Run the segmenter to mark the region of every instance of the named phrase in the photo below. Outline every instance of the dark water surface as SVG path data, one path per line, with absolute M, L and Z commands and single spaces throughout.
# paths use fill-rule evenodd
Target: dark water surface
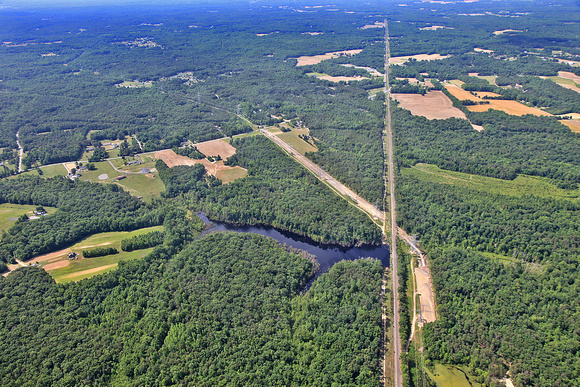
M 304 237 L 288 232 L 278 230 L 271 227 L 255 226 L 236 226 L 219 222 L 210 221 L 204 213 L 196 214 L 207 224 L 211 224 L 214 226 L 209 231 L 232 231 L 244 233 L 254 233 L 269 237 L 283 244 L 299 249 L 304 250 L 313 255 L 315 255 L 320 265 L 320 270 L 316 275 L 315 279 L 322 273 L 326 272 L 336 263 L 343 260 L 353 260 L 369 257 L 379 259 L 382 263 L 384 267 L 390 266 L 390 253 L 388 245 L 377 246 L 369 245 L 358 247 L 344 247 L 339 245 L 329 244 L 322 244 L 315 242 L 308 238 Z

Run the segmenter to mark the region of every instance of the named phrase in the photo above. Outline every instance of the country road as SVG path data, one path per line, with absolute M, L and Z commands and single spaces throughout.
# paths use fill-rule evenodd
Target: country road
M 387 140 L 388 160 L 388 191 L 390 195 L 391 233 L 391 265 L 393 296 L 393 336 L 394 358 L 394 366 L 393 385 L 396 387 L 402 386 L 401 355 L 401 345 L 399 329 L 399 323 L 398 268 L 397 245 L 397 236 L 398 228 L 396 222 L 396 208 L 394 182 L 394 162 L 392 132 L 390 105 L 389 68 L 390 49 L 389 44 L 389 36 L 387 20 L 385 19 L 384 25 L 385 29 L 385 82 L 387 109 L 385 120 L 385 128 Z
M 298 152 L 277 136 L 262 128 L 260 132 L 286 151 L 295 159 L 322 180 L 342 195 L 347 197 L 354 201 L 357 206 L 376 220 L 378 220 L 384 223 L 385 221 L 385 214 L 346 186 L 338 181 L 309 159 Z

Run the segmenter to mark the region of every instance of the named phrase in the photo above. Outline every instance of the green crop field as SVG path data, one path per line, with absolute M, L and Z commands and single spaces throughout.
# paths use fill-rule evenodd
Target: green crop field
M 549 179 L 533 176 L 519 175 L 515 180 L 506 180 L 443 170 L 434 165 L 420 163 L 411 168 L 405 168 L 401 170 L 402 175 L 407 176 L 411 176 L 421 180 L 436 183 L 450 184 L 455 186 L 467 188 L 487 193 L 507 195 L 520 197 L 524 195 L 534 195 L 539 197 L 550 198 L 564 199 L 576 202 L 580 202 L 580 189 L 572 190 L 566 190 L 556 187 Z

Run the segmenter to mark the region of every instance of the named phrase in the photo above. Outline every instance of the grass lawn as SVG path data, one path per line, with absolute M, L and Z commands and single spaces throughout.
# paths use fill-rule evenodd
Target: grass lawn
M 103 161 L 94 163 L 97 169 L 93 171 L 88 171 L 82 172 L 82 176 L 78 179 L 82 181 L 87 180 L 91 182 L 112 182 L 115 177 L 122 175 L 122 174 L 115 171 L 107 161 Z M 99 180 L 98 176 L 103 174 L 107 174 L 108 178 L 104 180 Z
M 76 281 L 109 271 L 113 270 L 116 268 L 119 261 L 124 260 L 141 259 L 154 249 L 152 248 L 129 252 L 125 252 L 120 249 L 121 240 L 131 237 L 148 233 L 154 231 L 163 231 L 163 226 L 156 226 L 128 232 L 115 232 L 95 234 L 72 246 L 70 250 L 80 254 L 83 249 L 89 249 L 93 247 L 100 246 L 115 247 L 120 253 L 101 257 L 85 258 L 69 261 L 67 257 L 67 252 L 63 252 L 61 261 L 68 260 L 68 266 L 48 271 L 56 282 L 67 282 Z
M 41 167 L 41 169 L 43 173 L 42 177 L 48 178 L 58 176 L 65 176 L 67 175 L 67 171 L 63 165 L 61 164 L 56 164 L 58 165 L 53 165 L 45 167 Z
M 580 203 L 580 189 L 572 190 L 568 190 L 560 189 L 551 182 L 550 179 L 532 176 L 520 175 L 515 180 L 506 180 L 463 173 L 443 170 L 434 165 L 420 163 L 411 168 L 405 168 L 400 171 L 405 176 L 411 176 L 421 180 L 436 183 L 450 184 L 455 186 L 462 187 L 493 194 L 499 194 L 520 197 L 524 195 L 534 195 L 540 197 L 570 200 L 576 203 Z
M 0 205 L 0 231 L 4 231 L 8 230 L 11 226 L 15 224 L 15 220 L 10 220 L 10 218 L 17 218 L 22 215 L 26 213 L 29 217 L 33 215 L 32 211 L 36 209 L 36 205 L 22 205 L 5 203 Z M 44 207 L 48 214 L 53 214 L 57 209 L 53 207 Z M 28 220 L 32 222 L 36 220 L 35 219 Z
M 293 129 L 289 132 L 277 134 L 279 138 L 285 142 L 290 145 L 297 151 L 303 155 L 307 152 L 316 152 L 317 148 L 312 145 L 312 144 L 305 141 L 298 136 L 303 135 L 309 136 L 308 129 Z
M 436 362 L 433 373 L 428 370 L 425 371 L 429 377 L 436 382 L 439 387 L 478 387 L 482 386 L 481 384 L 476 382 L 474 377 L 469 374 L 467 367 L 451 365 L 445 365 L 437 363 Z

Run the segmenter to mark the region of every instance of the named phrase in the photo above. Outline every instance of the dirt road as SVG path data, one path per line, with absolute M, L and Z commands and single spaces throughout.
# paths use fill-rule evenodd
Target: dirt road
M 16 134 L 17 144 L 19 151 L 19 156 L 18 169 L 18 173 L 21 173 L 22 171 L 22 163 L 23 153 L 23 149 L 19 141 L 19 130 Z
M 274 142 L 288 153 L 297 161 L 311 171 L 319 178 L 325 182 L 339 193 L 351 199 L 356 205 L 358 207 L 371 216 L 374 220 L 378 220 L 384 223 L 385 221 L 385 214 L 374 206 L 334 178 L 313 162 L 295 150 L 288 144 L 283 141 L 277 136 L 262 128 L 260 132 Z

